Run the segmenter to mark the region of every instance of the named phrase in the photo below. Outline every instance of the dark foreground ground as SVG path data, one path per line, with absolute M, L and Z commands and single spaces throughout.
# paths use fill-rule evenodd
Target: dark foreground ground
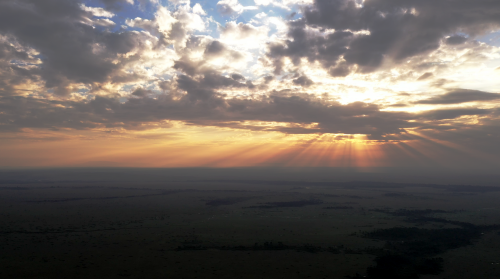
M 212 179 L 178 178 L 173 179 L 153 178 L 142 180 L 102 177 L 92 172 L 83 172 L 76 176 L 61 176 L 57 179 L 18 172 L 2 172 L 0 179 L 0 278 L 282 278 L 500 278 L 500 187 L 414 183 L 305 181 L 293 180 Z

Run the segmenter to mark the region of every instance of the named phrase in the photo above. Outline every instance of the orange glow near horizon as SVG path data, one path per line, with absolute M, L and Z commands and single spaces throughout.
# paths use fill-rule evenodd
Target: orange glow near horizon
M 30 8 L 0 0 L 1 13 L 16 15 L 0 21 L 0 168 L 33 167 L 214 167 L 333 167 L 350 168 L 407 167 L 500 168 L 500 26 L 500 1 L 477 0 L 472 11 L 468 5 L 456 5 L 453 18 L 442 18 L 442 24 L 426 24 L 426 19 L 448 12 L 447 1 L 369 1 L 369 5 L 359 4 L 365 0 L 316 1 L 312 0 L 254 1 L 222 1 L 217 3 L 184 1 L 110 0 L 105 1 L 23 0 Z M 340 23 L 323 19 L 347 14 L 351 15 Z M 377 20 L 366 20 L 371 11 L 380 11 Z
M 0 166 L 9 167 L 77 167 L 81 166 L 110 167 L 242 167 L 265 166 L 302 167 L 335 167 L 362 168 L 394 166 L 402 162 L 410 161 L 420 165 L 439 164 L 440 158 L 450 158 L 457 160 L 473 156 L 472 152 L 467 152 L 455 144 L 437 141 L 415 133 L 406 134 L 410 139 L 395 141 L 376 141 L 368 139 L 365 135 L 350 135 L 318 134 L 288 135 L 276 132 L 251 132 L 239 130 L 212 128 L 180 127 L 173 133 L 163 131 L 127 133 L 88 138 L 82 133 L 75 135 L 69 133 L 57 132 L 41 134 L 34 131 L 24 132 L 25 139 L 1 139 L 0 151 L 3 155 L 0 162 Z

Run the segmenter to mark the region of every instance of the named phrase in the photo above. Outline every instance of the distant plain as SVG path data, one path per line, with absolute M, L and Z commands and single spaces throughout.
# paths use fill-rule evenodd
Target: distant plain
M 259 179 L 243 179 L 194 176 L 157 176 L 147 173 L 142 181 L 127 178 L 126 170 L 100 171 L 89 170 L 67 175 L 75 179 L 66 179 L 64 175 L 42 176 L 44 172 L 4 171 L 0 187 L 0 278 L 287 278 L 384 278 L 489 278 L 500 278 L 500 187 L 492 186 L 357 181 L 330 181 Z M 388 270 L 384 267 L 384 259 L 399 262 Z M 430 244 L 422 248 L 418 241 Z M 112 177 L 123 172 L 123 176 Z

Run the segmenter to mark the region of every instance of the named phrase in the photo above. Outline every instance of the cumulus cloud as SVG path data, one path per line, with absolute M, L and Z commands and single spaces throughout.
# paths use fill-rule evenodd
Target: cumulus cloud
M 76 2 L 52 0 L 43 2 L 37 1 L 21 1 L 14 2 L 0 2 L 0 32 L 10 34 L 21 44 L 31 46 L 45 57 L 43 61 L 43 67 L 38 69 L 39 74 L 46 84 L 46 88 L 56 88 L 65 87 L 68 81 L 88 83 L 105 81 L 119 66 L 112 62 L 109 56 L 118 51 L 126 52 L 134 46 L 134 34 L 120 34 L 102 33 L 89 26 L 82 24 L 86 19 L 86 12 L 79 7 Z M 107 43 L 122 46 L 115 49 L 109 49 L 105 47 Z M 95 46 L 102 42 L 102 51 L 96 52 Z
M 231 21 L 232 22 L 227 22 L 225 26 L 220 28 L 221 40 L 226 43 L 231 45 L 235 45 L 241 48 L 259 48 L 263 47 L 268 39 L 269 28 L 265 26 L 260 26 L 258 27 L 251 24 L 238 23 Z
M 472 2 L 465 0 L 446 1 L 442 0 L 434 1 L 407 0 L 401 1 L 386 0 L 376 1 L 365 1 L 362 6 L 353 0 L 316 0 L 313 5 L 304 7 L 302 19 L 290 22 L 289 40 L 270 46 L 269 56 L 277 61 L 286 56 L 297 64 L 302 57 L 312 61 L 318 61 L 326 68 L 334 67 L 331 73 L 347 72 L 348 68 L 351 72 L 370 73 L 380 68 L 384 62 L 403 63 L 409 58 L 427 54 L 438 49 L 443 42 L 450 45 L 458 45 L 468 41 L 467 37 L 453 34 L 461 32 L 473 38 L 500 26 L 500 3 L 483 0 Z M 334 70 L 340 59 L 349 67 L 343 67 L 343 70 Z M 314 31 L 316 30 L 335 30 L 327 33 Z
M 293 80 L 293 82 L 295 85 L 299 85 L 304 87 L 308 87 L 314 83 L 311 79 L 306 76 L 301 76 Z
M 240 4 L 238 0 L 222 0 L 217 3 L 217 8 L 220 14 L 227 16 L 238 15 L 242 13 L 246 10 L 255 10 L 258 8 L 254 6 L 244 6 Z
M 8 91 L 12 94 L 23 94 L 14 86 L 21 78 L 26 82 L 43 82 L 43 86 L 37 88 L 37 93 L 55 94 L 61 96 L 68 96 L 77 89 L 83 87 L 97 94 L 105 94 L 120 90 L 120 84 L 154 79 L 152 71 L 159 73 L 175 72 L 173 68 L 167 69 L 168 65 L 173 66 L 174 50 L 165 47 L 172 43 L 180 51 L 184 48 L 191 32 L 204 30 L 206 22 L 197 14 L 193 13 L 190 7 L 184 7 L 171 11 L 159 6 L 153 19 L 134 18 L 126 21 L 129 26 L 141 29 L 144 31 L 126 31 L 112 32 L 107 29 L 116 25 L 111 19 L 116 14 L 105 9 L 86 6 L 75 1 L 53 0 L 44 1 L 22 0 L 15 2 L 0 2 L 0 34 L 9 34 L 9 45 L 16 41 L 19 45 L 27 46 L 40 57 L 33 63 L 33 55 L 24 56 L 22 60 L 17 60 L 14 68 L 7 62 L 3 65 L 4 79 L 4 92 Z M 111 5 L 119 2 L 105 2 Z
M 485 134 L 498 127 L 499 113 L 496 102 L 500 94 L 460 88 L 461 76 L 447 74 L 455 69 L 465 69 L 463 75 L 477 74 L 470 65 L 498 58 L 498 48 L 476 41 L 477 37 L 499 26 L 500 5 L 493 1 L 479 0 L 474 2 L 459 0 L 448 1 L 384 0 L 359 2 L 347 0 L 285 1 L 255 1 L 256 5 L 299 5 L 303 16 L 286 20 L 261 14 L 259 22 L 244 23 L 236 21 L 214 24 L 214 17 L 198 3 L 191 7 L 190 1 L 169 1 L 173 4 L 166 7 L 157 3 L 149 18 L 135 17 L 126 20 L 127 28 L 112 28 L 123 5 L 136 4 L 130 0 L 103 0 L 104 8 L 86 6 L 78 1 L 54 0 L 0 1 L 0 131 L 15 131 L 23 128 L 70 129 L 91 129 L 118 128 L 134 130 L 149 129 L 171 120 L 182 121 L 189 124 L 291 133 L 331 133 L 366 134 L 376 138 L 413 131 L 463 130 L 483 124 Z M 223 0 L 216 4 L 222 15 L 236 16 L 253 7 L 245 7 L 235 0 Z M 413 112 L 409 108 L 416 105 L 430 110 Z M 469 107 L 480 101 L 482 107 Z
M 203 9 L 201 5 L 198 3 L 196 3 L 193 7 L 193 13 L 201 15 L 206 15 L 206 13 Z
M 166 120 L 178 120 L 198 125 L 204 125 L 262 130 L 263 126 L 247 124 L 249 121 L 294 123 L 294 133 L 336 133 L 367 134 L 377 138 L 387 134 L 399 134 L 410 128 L 427 127 L 430 121 L 438 121 L 474 115 L 491 115 L 497 111 L 490 109 L 438 109 L 414 114 L 402 112 L 382 111 L 378 105 L 359 102 L 342 105 L 336 101 L 326 100 L 312 94 L 299 94 L 283 92 L 271 92 L 265 95 L 255 95 L 247 98 L 229 97 L 219 92 L 224 89 L 248 89 L 248 84 L 244 82 L 243 76 L 237 74 L 227 77 L 216 72 L 212 71 L 192 77 L 182 75 L 178 76 L 173 84 L 165 85 L 166 93 L 155 93 L 149 89 L 137 88 L 131 93 L 134 97 L 123 103 L 118 97 L 96 97 L 92 100 L 84 102 L 69 100 L 50 100 L 27 97 L 22 98 L 5 96 L 0 99 L 0 108 L 3 112 L 0 116 L 0 127 L 4 130 L 14 130 L 22 128 L 57 128 L 90 129 L 100 127 L 119 127 L 127 129 L 142 129 Z M 282 127 L 270 125 L 267 130 L 287 132 L 287 126 Z M 307 77 L 301 76 L 295 80 L 301 85 L 308 83 Z M 155 98 L 147 97 L 153 94 Z
M 330 132 L 335 133 L 360 133 L 378 135 L 401 132 L 407 118 L 406 113 L 382 112 L 374 105 L 359 103 L 344 105 L 334 102 L 326 102 L 311 95 L 299 96 L 278 93 L 249 99 L 227 98 L 217 92 L 217 89 L 230 87 L 235 88 L 247 87 L 244 83 L 212 73 L 199 78 L 179 76 L 176 83 L 177 89 L 186 92 L 179 100 L 170 94 L 162 95 L 155 99 L 144 97 L 150 92 L 141 88 L 134 90 L 133 95 L 141 98 L 131 98 L 125 103 L 121 103 L 118 98 L 110 98 L 98 97 L 88 102 L 60 101 L 26 98 L 4 97 L 0 99 L 0 107 L 4 113 L 0 115 L 0 128 L 4 130 L 14 130 L 27 127 L 32 128 L 60 128 L 89 129 L 99 127 L 120 127 L 128 129 L 140 129 L 142 122 L 145 126 L 164 120 L 180 120 L 199 125 L 222 126 L 249 121 L 262 121 L 296 123 L 301 125 L 318 123 L 314 129 L 302 128 L 300 133 Z M 279 131 L 280 127 L 268 127 L 269 129 Z M 252 129 L 251 125 L 246 125 L 246 129 Z M 262 126 L 254 128 L 260 130 Z

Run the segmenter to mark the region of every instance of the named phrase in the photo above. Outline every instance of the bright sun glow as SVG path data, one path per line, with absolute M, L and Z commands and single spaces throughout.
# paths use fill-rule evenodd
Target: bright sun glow
M 388 4 L 384 1 L 298 1 L 294 0 L 258 1 L 104 1 L 98 0 L 50 1 L 21 0 L 25 5 L 0 2 L 0 15 L 12 15 L 0 27 L 0 166 L 66 166 L 101 165 L 156 167 L 203 166 L 218 167 L 257 166 L 310 166 L 377 167 L 407 164 L 489 164 L 499 158 L 500 85 L 499 4 L 479 0 L 474 14 L 466 5 L 454 5 L 454 20 L 440 16 L 449 13 L 447 5 L 415 0 Z

